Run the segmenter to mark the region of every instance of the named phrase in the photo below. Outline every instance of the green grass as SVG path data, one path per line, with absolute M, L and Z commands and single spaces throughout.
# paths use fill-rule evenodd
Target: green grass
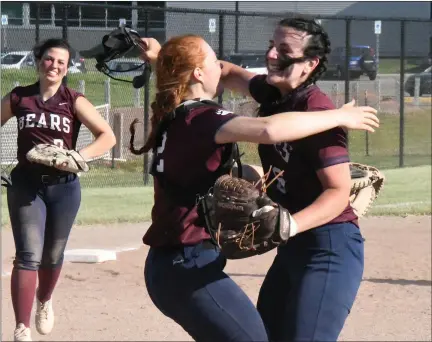
M 349 136 L 349 143 L 350 157 L 352 161 L 373 165 L 381 169 L 389 169 L 399 167 L 399 114 L 393 114 L 379 113 L 380 127 L 375 133 L 369 133 L 369 155 L 366 155 L 366 133 L 362 131 L 350 131 Z M 430 109 L 413 112 L 409 112 L 405 114 L 405 127 L 404 166 L 431 165 L 431 114 Z M 240 143 L 240 150 L 245 153 L 242 159 L 245 163 L 260 164 L 257 148 L 255 144 L 247 143 Z
M 397 114 L 379 114 L 380 122 L 380 128 L 374 133 L 368 134 L 369 138 L 369 155 L 366 154 L 366 133 L 359 131 L 351 131 L 349 134 L 349 142 L 350 156 L 353 161 L 374 165 L 383 169 L 395 168 L 399 167 L 399 125 L 400 116 Z M 431 110 L 425 110 L 405 113 L 404 146 L 404 166 L 408 166 L 431 165 Z
M 110 79 L 111 97 L 111 104 L 113 108 L 134 107 L 134 96 L 135 90 L 130 83 L 113 80 L 101 73 L 97 72 L 89 72 L 87 73 L 81 73 L 71 74 L 67 76 L 68 86 L 75 90 L 79 90 L 79 80 L 85 81 L 85 96 L 96 106 L 106 103 L 105 96 L 105 81 Z M 31 84 L 37 81 L 37 73 L 32 69 L 29 68 L 21 70 L 1 70 L 1 92 L 3 96 L 14 88 L 15 82 L 18 82 L 22 86 Z M 142 105 L 144 96 L 144 90 L 140 88 L 140 99 Z M 150 98 L 154 97 L 154 86 L 150 86 Z M 123 77 L 127 80 L 131 80 L 131 77 Z
M 101 224 L 125 222 L 142 222 L 150 220 L 151 210 L 153 203 L 153 187 L 143 187 L 113 188 L 92 188 L 82 189 L 82 200 L 80 209 L 75 223 L 78 225 Z M 6 194 L 2 192 L 1 201 L 1 217 L 2 227 L 10 228 L 9 217 L 7 207 Z
M 153 187 L 139 187 L 115 188 L 94 188 L 82 189 L 82 204 L 76 221 L 76 225 L 103 224 L 125 222 L 141 222 L 149 220 L 153 203 Z M 425 166 L 400 169 L 384 170 L 386 180 L 382 192 L 370 211 L 367 215 L 393 215 L 402 216 L 407 214 L 420 215 L 431 215 L 431 165 Z M 5 194 L 2 193 L 2 227 L 10 227 Z
M 431 165 L 418 167 L 410 167 L 401 169 L 385 170 L 384 174 L 386 178 L 382 192 L 368 214 L 371 215 L 397 215 L 399 216 L 408 214 L 419 215 L 431 215 Z
M 389 59 L 385 58 L 385 59 L 381 58 L 379 62 L 379 74 L 396 74 L 400 73 L 401 68 L 400 67 L 400 59 Z M 416 59 L 406 59 L 404 66 L 405 72 L 409 73 L 413 73 L 423 71 L 427 67 L 423 65 L 420 65 Z
M 98 161 L 91 164 L 90 163 L 91 171 L 81 175 L 80 180 L 81 185 L 85 188 L 90 187 L 128 187 L 143 186 L 143 175 L 144 163 L 143 158 L 136 158 L 126 162 L 116 161 L 113 169 L 111 166 L 111 161 L 105 162 Z M 152 180 L 151 175 L 148 180 Z
M 85 94 L 88 100 L 95 106 L 107 103 L 105 96 L 105 84 L 106 80 L 110 81 L 111 108 L 115 108 L 134 107 L 135 90 L 131 83 L 127 83 L 111 79 L 102 73 L 95 71 L 84 73 L 69 74 L 67 78 L 68 86 L 75 90 L 79 90 L 79 81 L 85 81 Z M 35 71 L 30 68 L 19 70 L 1 70 L 1 93 L 2 97 L 12 90 L 17 82 L 22 86 L 34 83 L 37 79 L 37 75 Z M 154 100 L 155 88 L 155 84 L 153 78 L 150 81 L 150 101 Z M 224 100 L 228 100 L 232 97 L 239 97 L 228 91 L 224 93 Z M 140 104 L 143 105 L 144 97 L 144 88 L 140 88 Z M 118 77 L 119 78 L 131 81 L 132 77 Z

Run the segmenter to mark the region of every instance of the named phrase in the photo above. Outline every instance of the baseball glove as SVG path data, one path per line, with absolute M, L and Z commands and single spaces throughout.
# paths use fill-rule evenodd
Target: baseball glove
M 211 194 L 207 195 L 203 201 L 204 207 L 203 211 L 206 216 L 206 225 L 212 238 L 219 246 L 223 254 L 229 259 L 240 259 L 264 253 L 284 243 L 289 239 L 293 221 L 288 211 L 271 200 L 262 189 L 258 189 L 257 186 L 243 179 L 224 174 L 216 181 Z
M 357 163 L 350 163 L 351 178 L 351 182 L 350 203 L 358 217 L 362 217 L 367 212 L 382 190 L 385 179 L 384 175 L 377 168 L 370 166 Z
M 26 155 L 28 160 L 32 162 L 42 164 L 48 166 L 53 167 L 60 170 L 65 171 L 76 173 L 81 172 L 86 172 L 89 170 L 89 166 L 83 158 L 77 151 L 71 150 L 66 150 L 55 145 L 47 144 L 40 144 L 33 147 Z

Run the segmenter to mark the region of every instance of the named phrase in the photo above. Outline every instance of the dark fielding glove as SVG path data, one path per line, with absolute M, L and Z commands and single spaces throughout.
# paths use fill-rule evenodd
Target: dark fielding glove
M 212 194 L 207 196 L 207 213 L 209 217 L 207 225 L 214 241 L 218 243 L 222 251 L 228 259 L 240 259 L 264 253 L 286 242 L 290 237 L 294 236 L 297 230 L 297 225 L 287 210 L 272 201 L 264 192 L 248 181 L 228 175 L 222 175 L 215 183 Z

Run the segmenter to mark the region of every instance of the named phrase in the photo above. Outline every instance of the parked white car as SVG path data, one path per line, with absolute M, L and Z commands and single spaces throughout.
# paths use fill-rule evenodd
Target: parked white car
M 268 73 L 267 67 L 256 67 L 258 68 L 251 67 L 251 68 L 249 67 L 244 68 L 249 71 L 259 75 L 266 74 Z
M 246 69 L 251 72 L 258 74 L 267 74 L 268 72 L 266 65 L 265 53 L 233 53 L 226 58 L 226 60 L 241 67 Z
M 7 53 L 1 57 L 0 63 L 1 69 L 22 69 L 26 67 L 33 67 L 35 64 L 33 53 L 30 51 L 13 51 Z M 71 60 L 71 65 L 68 70 L 68 73 L 79 73 L 82 71 L 75 64 L 75 60 Z
M 30 67 L 35 65 L 35 63 L 33 55 L 31 51 L 15 51 L 7 53 L 5 55 L 1 57 L 1 59 L 0 64 L 2 69 L 21 69 L 25 67 Z

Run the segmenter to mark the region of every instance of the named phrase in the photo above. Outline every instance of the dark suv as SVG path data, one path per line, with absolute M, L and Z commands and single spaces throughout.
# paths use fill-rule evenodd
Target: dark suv
M 352 45 L 349 63 L 349 69 L 350 77 L 354 78 L 358 78 L 363 74 L 368 76 L 370 80 L 375 80 L 377 75 L 377 61 L 374 49 L 369 46 L 363 45 Z M 328 74 L 336 74 L 337 78 L 344 79 L 345 77 L 345 71 L 346 47 L 338 47 L 333 49 L 328 58 Z
M 420 83 L 419 94 L 421 96 L 424 94 L 432 94 L 432 65 L 421 73 L 414 74 L 408 77 L 405 83 L 404 87 L 405 91 L 409 93 L 411 97 L 415 95 L 415 78 L 419 78 Z

